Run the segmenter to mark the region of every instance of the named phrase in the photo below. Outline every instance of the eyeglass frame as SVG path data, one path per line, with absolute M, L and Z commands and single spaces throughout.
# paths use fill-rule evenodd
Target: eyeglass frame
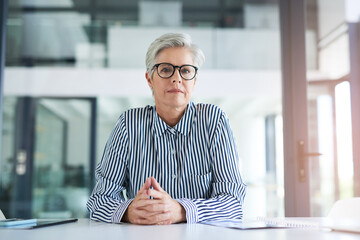
M 155 67 L 157 68 L 156 73 L 157 71 L 158 76 L 164 79 L 168 79 L 172 77 L 174 74 L 177 67 L 179 72 L 179 73 L 181 77 L 182 78 L 187 81 L 193 80 L 196 76 L 197 75 L 198 67 L 195 66 L 190 64 L 185 64 L 180 66 L 174 65 L 170 63 L 162 62 L 164 63 L 158 63 L 153 66 L 151 70 L 153 71 Z M 168 77 L 164 77 L 160 76 L 159 72 L 158 71 L 158 66 L 162 64 L 167 64 L 172 66 L 174 70 L 173 70 L 172 74 Z M 186 66 L 190 66 L 194 68 L 195 69 L 195 73 L 193 77 L 189 79 L 184 78 L 181 73 L 181 68 L 185 67 Z

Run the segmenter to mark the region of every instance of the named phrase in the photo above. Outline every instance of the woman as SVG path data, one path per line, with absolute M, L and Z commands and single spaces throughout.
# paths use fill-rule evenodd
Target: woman
M 229 122 L 224 112 L 216 106 L 208 104 L 194 104 L 190 99 L 196 83 L 197 71 L 205 59 L 202 51 L 191 42 L 191 38 L 185 34 L 165 34 L 157 39 L 150 45 L 146 57 L 146 78 L 155 100 L 155 106 L 147 106 L 143 108 L 131 109 L 123 113 L 118 120 L 106 145 L 102 159 L 96 170 L 97 183 L 87 204 L 91 219 L 117 223 L 124 222 L 139 224 L 168 224 L 182 222 L 192 223 L 218 219 L 242 218 L 242 207 L 246 187 L 241 178 L 238 168 L 238 155 Z

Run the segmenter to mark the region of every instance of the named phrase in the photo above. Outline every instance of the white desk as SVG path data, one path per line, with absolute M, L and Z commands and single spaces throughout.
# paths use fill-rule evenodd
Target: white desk
M 338 232 L 310 229 L 273 229 L 251 230 L 239 230 L 212 226 L 200 224 L 178 224 L 163 226 L 143 226 L 127 224 L 109 224 L 92 221 L 88 219 L 79 219 L 79 222 L 28 230 L 4 229 L 0 229 L 0 240 L 65 240 L 69 239 L 80 240 L 104 240 L 111 239 L 142 240 L 146 239 L 165 240 L 201 239 L 212 240 L 222 240 L 231 239 L 238 240 L 267 239 L 272 240 L 295 239 L 301 240 L 342 239 L 350 240 L 355 239 L 360 240 L 360 234 Z

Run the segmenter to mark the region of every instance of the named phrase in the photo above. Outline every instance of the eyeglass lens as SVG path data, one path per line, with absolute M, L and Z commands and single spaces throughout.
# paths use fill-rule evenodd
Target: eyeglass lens
M 176 67 L 170 64 L 162 63 L 163 64 L 159 64 L 159 65 L 157 68 L 159 76 L 163 78 L 170 78 L 174 73 Z M 184 65 L 179 67 L 179 70 L 181 77 L 187 80 L 191 80 L 195 76 L 196 72 L 196 70 L 194 66 L 188 65 Z

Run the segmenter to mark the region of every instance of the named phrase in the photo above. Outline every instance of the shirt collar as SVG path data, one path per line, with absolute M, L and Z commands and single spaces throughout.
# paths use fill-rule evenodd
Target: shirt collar
M 160 136 L 164 133 L 169 126 L 163 121 L 157 113 L 155 107 L 155 106 L 153 107 L 154 113 L 154 121 L 153 126 L 155 135 Z
M 167 129 L 171 133 L 175 133 L 176 131 L 186 136 L 189 132 L 193 121 L 193 117 L 195 112 L 195 105 L 193 102 L 189 102 L 185 111 L 182 117 L 178 123 L 172 128 L 165 123 L 160 117 L 157 113 L 154 106 L 154 122 L 153 126 L 154 128 L 154 132 L 157 136 L 161 136 Z
M 178 124 L 173 128 L 182 134 L 186 136 L 189 132 L 191 128 L 193 122 L 193 118 L 195 111 L 195 105 L 193 102 L 189 102 L 189 103 L 182 117 L 178 123 Z

